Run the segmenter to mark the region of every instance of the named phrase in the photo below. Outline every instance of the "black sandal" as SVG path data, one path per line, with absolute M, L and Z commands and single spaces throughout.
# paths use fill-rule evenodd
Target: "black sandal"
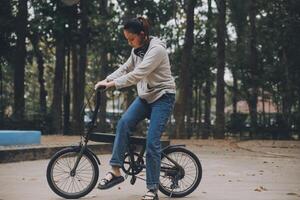
M 158 192 L 155 192 L 151 190 L 149 190 L 142 198 L 142 200 L 159 200 L 157 193 Z
M 98 185 L 98 189 L 108 189 L 116 185 L 121 183 L 125 180 L 123 176 L 116 176 L 111 172 L 109 172 L 107 173 L 105 178 L 101 179 L 100 183 Z M 108 179 L 106 178 L 108 174 L 110 174 L 112 178 L 110 179 Z

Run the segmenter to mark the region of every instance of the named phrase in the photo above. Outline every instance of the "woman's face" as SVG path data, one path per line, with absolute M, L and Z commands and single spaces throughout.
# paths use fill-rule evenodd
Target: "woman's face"
M 124 30 L 124 35 L 127 40 L 129 45 L 134 48 L 138 48 L 142 46 L 143 36 L 138 34 L 131 33 L 126 30 Z

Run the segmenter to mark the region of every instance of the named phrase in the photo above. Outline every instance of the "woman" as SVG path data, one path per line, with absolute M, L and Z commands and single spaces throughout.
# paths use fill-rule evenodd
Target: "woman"
M 105 86 L 106 88 L 115 87 L 118 89 L 137 84 L 138 96 L 122 116 L 117 125 L 116 133 L 110 165 L 112 166 L 111 172 L 107 173 L 105 177 L 99 182 L 98 189 L 107 189 L 124 181 L 124 177 L 121 176 L 120 169 L 123 163 L 125 154 L 128 146 L 128 137 L 138 123 L 146 118 L 150 118 L 149 130 L 148 128 L 146 147 L 146 181 L 148 192 L 142 198 L 146 200 L 158 200 L 157 192 L 158 188 L 160 171 L 160 153 L 161 147 L 160 138 L 163 131 L 172 112 L 175 99 L 175 84 L 174 79 L 171 74 L 169 59 L 165 43 L 156 37 L 149 36 L 149 23 L 144 17 L 139 17 L 128 20 L 124 26 L 124 35 L 132 49 L 129 59 L 114 72 L 105 79 L 97 83 L 94 88 Z

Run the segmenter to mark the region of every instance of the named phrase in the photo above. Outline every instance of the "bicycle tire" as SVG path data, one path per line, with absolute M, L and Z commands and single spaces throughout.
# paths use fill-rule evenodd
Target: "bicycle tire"
M 46 171 L 47 179 L 48 183 L 51 189 L 58 195 L 64 198 L 69 199 L 77 199 L 86 195 L 94 188 L 97 183 L 99 175 L 99 169 L 96 161 L 94 157 L 88 152 L 84 152 L 76 170 L 76 174 L 72 177 L 70 173 L 72 167 L 71 165 L 75 163 L 76 158 L 76 154 L 80 153 L 80 148 L 64 148 L 56 153 L 50 160 L 47 167 L 47 173 Z M 73 186 L 76 187 L 75 184 L 78 187 L 85 182 L 89 182 L 83 189 L 78 191 L 72 190 L 70 192 L 66 191 L 58 185 L 57 180 L 55 180 L 54 173 L 55 169 L 63 171 L 58 174 L 57 177 L 64 176 L 70 176 L 65 178 L 67 181 L 65 184 L 67 185 L 68 181 L 71 180 L 70 185 L 73 181 Z M 82 168 L 88 165 L 91 169 L 91 176 L 89 181 L 83 180 L 88 175 L 85 169 Z M 64 169 L 62 165 L 63 161 L 60 165 L 59 160 L 64 158 L 68 161 L 65 161 L 66 165 Z M 81 172 L 85 175 L 77 175 Z M 82 166 L 84 162 L 88 163 Z M 69 159 L 73 158 L 74 162 Z M 64 171 L 69 169 L 70 171 Z M 69 186 L 68 190 L 71 187 Z M 81 171 L 77 171 L 80 169 Z M 64 177 L 60 178 L 63 179 Z
M 199 185 L 202 178 L 202 167 L 200 161 L 196 155 L 190 151 L 184 148 L 180 147 L 173 147 L 175 148 L 166 149 L 163 153 L 161 157 L 161 162 L 162 160 L 161 166 L 163 166 L 165 161 L 163 160 L 168 160 L 164 155 L 164 154 L 170 156 L 173 160 L 172 154 L 176 153 L 180 153 L 182 156 L 185 155 L 190 159 L 190 162 L 186 161 L 187 165 L 191 162 L 195 165 L 195 168 L 196 172 L 194 180 L 192 184 L 184 190 L 183 191 L 177 190 L 173 190 L 162 183 L 162 174 L 160 177 L 159 190 L 164 194 L 170 197 L 184 197 L 188 195 L 194 191 Z M 185 171 L 187 169 L 184 169 L 184 166 L 182 166 Z

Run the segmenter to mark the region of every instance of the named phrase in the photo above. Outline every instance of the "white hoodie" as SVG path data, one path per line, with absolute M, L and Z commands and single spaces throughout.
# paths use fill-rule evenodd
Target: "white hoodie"
M 175 81 L 171 73 L 171 68 L 167 51 L 165 43 L 156 37 L 151 37 L 150 43 L 148 49 L 143 58 L 140 57 L 134 54 L 133 50 L 132 48 L 131 54 L 127 61 L 122 65 L 114 72 L 108 76 L 107 75 L 107 80 L 110 81 L 114 80 L 116 88 L 118 89 L 126 87 L 137 84 L 137 89 L 139 97 L 146 100 L 148 103 L 152 103 L 166 93 L 176 93 Z

